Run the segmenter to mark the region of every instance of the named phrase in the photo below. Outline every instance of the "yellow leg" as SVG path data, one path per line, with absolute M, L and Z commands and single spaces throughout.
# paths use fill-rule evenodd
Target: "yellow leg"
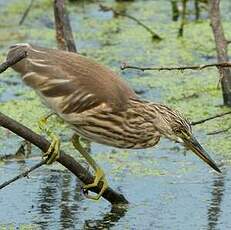
M 86 192 L 85 195 L 86 197 L 94 200 L 98 200 L 102 195 L 107 188 L 108 188 L 108 184 L 103 171 L 100 167 L 84 148 L 81 145 L 79 141 L 79 136 L 75 134 L 74 134 L 72 138 L 72 142 L 74 146 L 87 161 L 90 165 L 95 171 L 95 175 L 94 182 L 83 186 L 83 189 L 87 192 L 89 188 L 95 187 L 98 186 L 99 182 L 102 182 L 103 184 L 103 185 L 100 192 L 96 196 L 88 195 Z
M 47 126 L 46 128 L 48 118 L 54 114 L 55 113 L 51 113 L 46 116 L 41 118 L 38 123 L 39 124 L 39 128 L 47 134 L 47 136 L 51 138 L 51 144 L 47 152 L 43 154 L 43 158 L 44 156 L 47 160 L 46 163 L 49 164 L 51 164 L 59 158 L 60 152 L 60 138 L 53 133 Z

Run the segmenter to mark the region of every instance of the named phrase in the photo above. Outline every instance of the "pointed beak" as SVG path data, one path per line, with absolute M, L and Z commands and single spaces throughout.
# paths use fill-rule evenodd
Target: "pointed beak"
M 186 147 L 187 147 L 191 150 L 199 157 L 205 162 L 209 165 L 216 171 L 220 173 L 221 173 L 220 169 L 217 167 L 216 163 L 212 160 L 208 154 L 199 143 L 196 139 L 195 137 L 191 137 L 191 139 L 184 139 L 184 143 Z

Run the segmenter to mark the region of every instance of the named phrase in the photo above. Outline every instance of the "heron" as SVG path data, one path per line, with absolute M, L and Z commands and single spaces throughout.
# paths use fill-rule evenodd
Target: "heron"
M 143 149 L 156 146 L 162 136 L 178 143 L 182 144 L 193 152 L 217 172 L 221 172 L 216 164 L 205 150 L 199 143 L 193 134 L 190 122 L 179 112 L 165 105 L 144 100 L 138 97 L 135 93 L 122 78 L 105 66 L 89 58 L 79 54 L 60 50 L 41 47 L 25 43 L 10 46 L 7 59 L 9 59 L 21 52 L 26 52 L 28 56 L 11 67 L 16 71 L 20 73 L 23 81 L 35 91 L 46 105 L 58 116 L 66 122 L 74 131 L 72 142 L 74 146 L 85 159 L 94 171 L 95 175 L 93 183 L 84 185 L 83 188 L 87 197 L 95 200 L 99 199 L 108 187 L 108 183 L 104 171 L 88 152 L 83 148 L 80 142 L 80 136 L 90 141 L 118 148 L 131 149 Z M 59 137 L 45 128 L 48 116 L 39 121 L 40 126 L 53 138 L 49 150 L 42 155 L 47 159 L 47 164 L 51 164 L 58 159 L 60 150 L 60 141 Z M 102 183 L 101 191 L 96 195 L 92 195 L 88 194 L 89 188 L 97 186 L 100 183 Z

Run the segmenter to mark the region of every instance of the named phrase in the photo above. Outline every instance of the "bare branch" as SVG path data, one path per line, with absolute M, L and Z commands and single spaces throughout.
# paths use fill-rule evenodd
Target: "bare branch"
M 22 17 L 19 22 L 19 25 L 22 25 L 24 22 L 29 13 L 29 12 L 31 9 L 34 2 L 34 0 L 31 0 L 30 3 L 24 12 Z
M 77 51 L 71 27 L 69 18 L 64 4 L 66 2 L 63 0 L 54 0 L 54 13 L 56 29 L 56 39 L 58 44 L 58 48 L 63 50 L 67 50 L 71 52 L 77 52 Z
M 222 133 L 224 133 L 230 130 L 231 128 L 231 126 L 227 127 L 229 128 L 224 129 L 211 132 L 207 133 L 207 135 L 216 135 Z
M 50 143 L 46 139 L 39 135 L 33 132 L 33 131 L 14 120 L 5 115 L 0 112 L 0 126 L 10 130 L 11 131 L 40 148 L 44 153 L 49 149 Z M 93 183 L 94 179 L 90 172 L 83 167 L 72 157 L 61 151 L 59 159 L 57 161 L 72 172 L 74 174 L 85 184 Z M 110 188 L 109 188 L 104 192 L 103 197 L 107 200 L 112 204 L 127 204 L 128 202 L 123 195 L 116 192 Z M 16 179 L 14 178 L 11 180 L 14 181 L 20 178 L 24 175 L 26 175 L 30 172 L 44 164 L 44 161 L 42 161 L 30 169 L 27 173 L 27 171 L 22 174 L 17 176 Z M 91 191 L 96 193 L 100 192 L 102 186 L 102 182 L 98 187 L 90 188 Z M 5 182 L 8 183 L 10 182 Z
M 225 116 L 226 115 L 231 114 L 231 111 L 227 111 L 229 112 L 226 112 L 212 116 L 201 120 L 195 122 L 191 122 L 191 125 L 196 125 L 201 124 L 205 122 L 216 118 Z
M 214 37 L 216 47 L 217 55 L 217 59 L 219 63 L 228 62 L 229 62 L 228 51 L 228 46 L 224 31 L 222 24 L 220 12 L 220 0 L 210 0 L 209 3 L 209 15 L 212 29 Z M 228 106 L 231 106 L 231 73 L 230 69 L 224 68 L 220 68 L 219 70 L 221 86 L 222 90 L 224 104 Z
M 181 22 L 180 27 L 178 31 L 178 37 L 183 37 L 184 27 L 186 23 L 186 14 L 187 4 L 187 0 L 182 0 L 182 6 L 183 10 L 182 8 Z
M 120 70 L 130 69 L 134 69 L 144 71 L 158 71 L 169 70 L 167 71 L 176 70 L 200 70 L 211 67 L 215 67 L 219 68 L 222 67 L 226 68 L 231 67 L 231 62 L 222 62 L 224 63 L 220 63 L 204 64 L 200 65 L 184 66 L 177 66 L 169 67 L 171 66 L 161 67 L 142 67 L 129 65 L 125 63 L 122 64 L 120 68 L 122 69 Z
M 177 0 L 171 0 L 172 12 L 172 19 L 173 21 L 177 21 L 179 17 L 180 11 L 179 13 L 179 9 L 177 3 L 178 3 Z
M 7 116 L 0 112 L 0 126 L 1 126 L 7 129 L 20 136 L 31 143 L 39 148 L 46 153 L 49 148 L 50 144 L 51 143 L 44 138 L 23 125 Z M 57 161 L 69 170 L 74 174 L 85 184 L 89 184 L 93 183 L 94 179 L 90 172 L 81 165 L 72 157 L 68 155 L 63 151 L 61 151 L 59 159 Z M 103 194 L 102 196 L 113 205 L 120 204 L 128 204 L 128 202 L 123 195 L 116 192 L 109 187 Z M 26 57 L 26 53 L 25 52 L 21 53 L 17 53 L 17 56 L 13 57 L 0 65 L 0 73 L 5 71 L 9 67 L 19 61 L 24 57 Z M 28 175 L 28 173 L 41 166 L 44 162 L 42 161 L 36 165 L 29 170 L 29 172 L 24 172 L 22 175 L 20 175 L 5 183 L 8 184 L 16 180 L 24 175 Z M 101 192 L 102 184 L 101 182 L 97 187 L 91 188 L 90 187 L 90 191 L 97 193 Z
M 43 160 L 41 161 L 24 172 L 7 181 L 1 184 L 0 185 L 0 190 L 5 187 L 17 180 L 24 177 L 27 177 L 29 173 L 40 167 L 46 163 L 46 160 Z
M 107 11 L 111 11 L 117 16 L 121 16 L 126 17 L 134 21 L 139 25 L 143 27 L 145 29 L 152 35 L 152 39 L 155 40 L 159 40 L 159 41 L 163 39 L 156 33 L 146 25 L 136 18 L 124 12 L 121 12 L 116 10 L 111 7 L 109 7 L 101 4 L 99 5 L 101 10 L 106 12 Z
M 4 72 L 6 70 L 11 66 L 15 64 L 27 56 L 27 53 L 23 51 L 24 52 L 19 53 L 18 51 L 17 56 L 13 57 L 12 58 L 7 60 L 1 64 L 0 65 L 0 73 Z

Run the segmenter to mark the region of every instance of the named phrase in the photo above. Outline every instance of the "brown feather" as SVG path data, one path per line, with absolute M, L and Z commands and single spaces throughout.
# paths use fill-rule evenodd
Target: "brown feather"
M 74 53 L 52 49 L 43 48 L 26 44 L 13 45 L 9 52 L 8 57 L 23 49 L 27 51 L 28 57 L 13 66 L 14 69 L 22 74 L 25 82 L 46 98 L 59 97 L 63 97 L 59 104 L 59 109 L 64 113 L 82 112 L 104 103 L 111 107 L 112 110 L 120 111 L 126 109 L 129 98 L 137 98 L 137 97 L 133 90 L 129 88 L 125 82 L 117 75 L 106 67 L 97 63 L 89 58 Z

